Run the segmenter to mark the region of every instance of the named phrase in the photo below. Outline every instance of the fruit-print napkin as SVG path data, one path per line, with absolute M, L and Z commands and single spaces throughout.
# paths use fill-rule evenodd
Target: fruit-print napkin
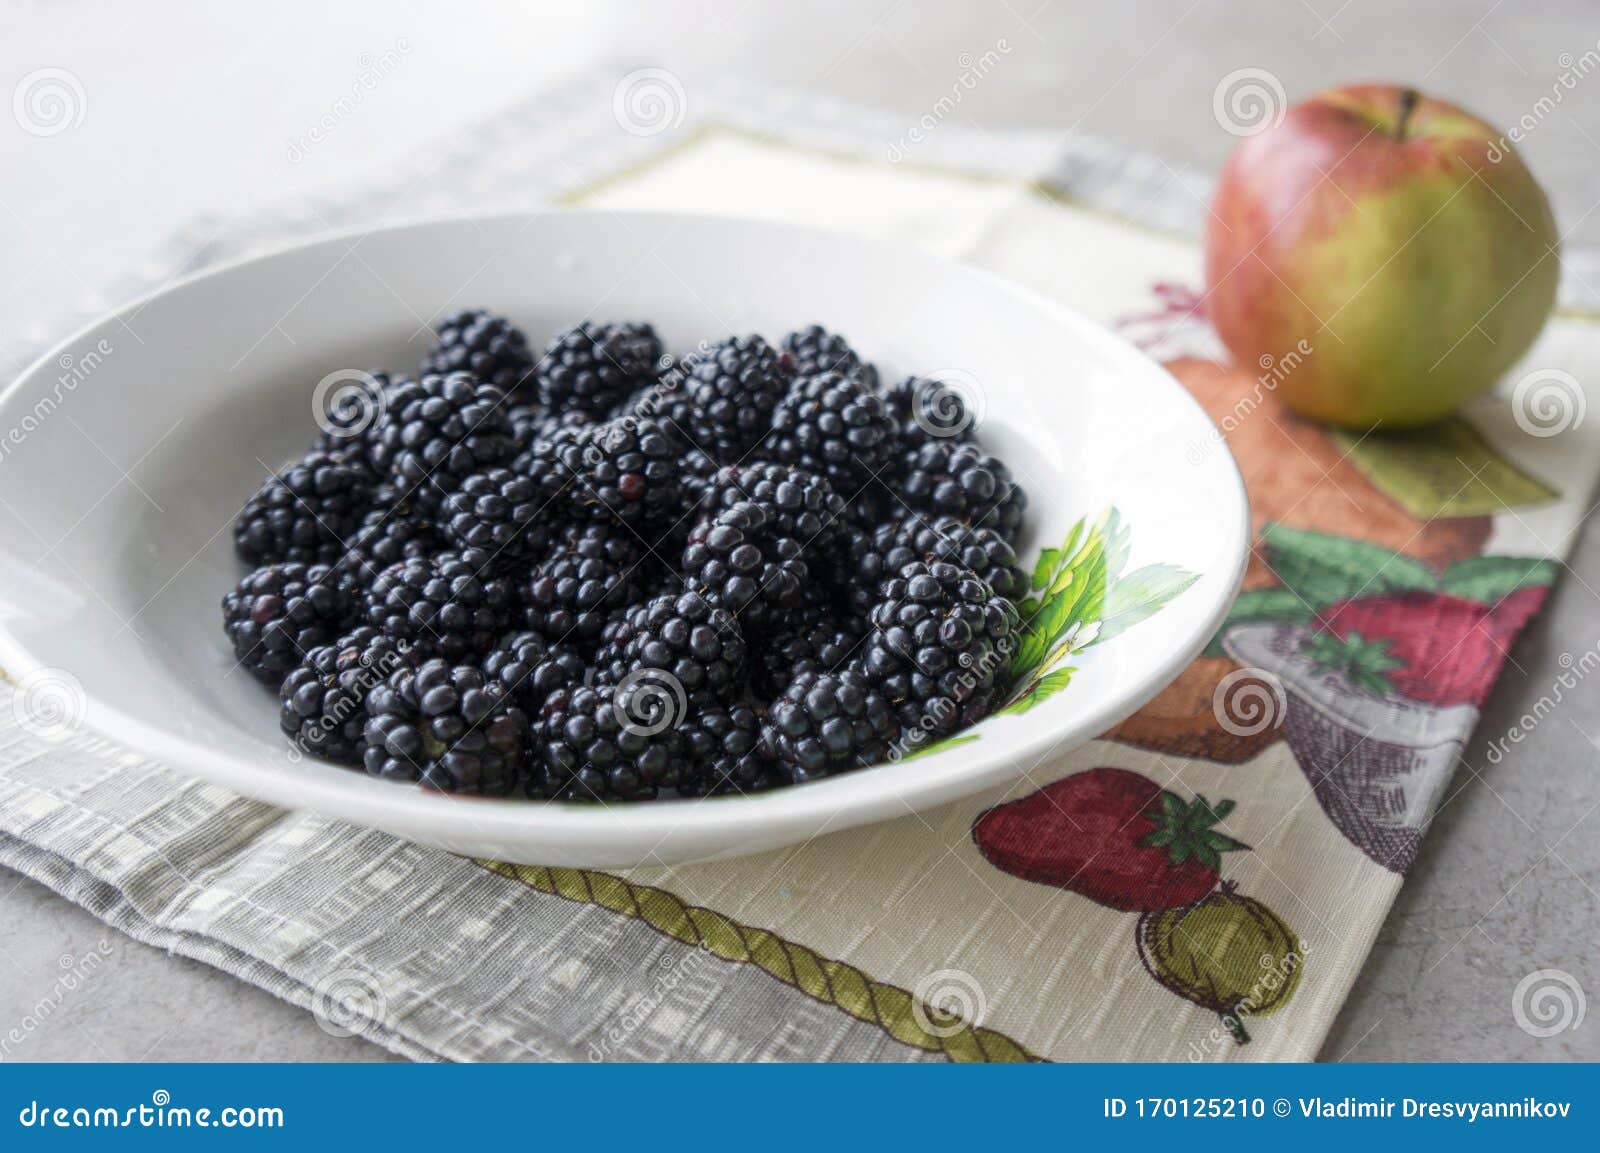
M 773 92 L 732 88 L 688 91 L 662 70 L 612 68 L 539 95 L 462 138 L 454 156 L 392 173 L 354 198 L 304 201 L 247 221 L 205 222 L 176 241 L 130 291 L 192 268 L 324 228 L 367 228 L 426 214 L 564 203 L 748 214 L 888 236 L 979 264 L 1114 326 L 1168 364 L 1220 425 L 1191 455 L 1233 450 L 1250 487 L 1257 536 L 1244 591 L 1208 650 L 1143 711 L 1078 752 L 1019 766 L 1016 784 L 928 812 L 742 860 L 620 873 L 471 861 L 315 815 L 276 810 L 185 778 L 86 732 L 37 723 L 26 684 L 0 687 L 0 862 L 39 880 L 131 935 L 215 965 L 313 1010 L 325 1029 L 355 1031 L 410 1057 L 458 1059 L 1232 1060 L 1312 1058 L 1360 969 L 1516 634 L 1540 608 L 1600 471 L 1600 427 L 1582 419 L 1600 363 L 1600 328 L 1581 278 L 1564 289 L 1564 309 L 1501 391 L 1426 433 L 1385 437 L 1336 434 L 1297 419 L 1276 402 L 1274 382 L 1293 365 L 1229 365 L 1206 323 L 1196 236 L 1207 189 L 1155 159 L 1076 137 L 977 134 L 948 124 L 911 136 L 901 118 Z M 1039 570 L 1047 587 L 1072 558 L 1049 554 Z

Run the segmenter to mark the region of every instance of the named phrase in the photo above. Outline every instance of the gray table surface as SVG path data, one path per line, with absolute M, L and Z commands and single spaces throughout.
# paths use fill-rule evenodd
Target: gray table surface
M 3 86 L 41 67 L 68 67 L 84 84 L 87 115 L 74 131 L 40 142 L 0 120 L 0 317 L 0 342 L 48 332 L 49 305 L 80 297 L 147 253 L 154 240 L 199 211 L 229 211 L 366 172 L 601 55 L 670 67 L 687 87 L 724 72 L 837 95 L 920 117 L 959 75 L 961 53 L 980 55 L 1006 38 L 1004 62 L 963 99 L 958 116 L 977 128 L 1022 126 L 1105 136 L 1161 152 L 1177 169 L 1214 170 L 1232 141 L 1212 121 L 1210 95 L 1221 76 L 1244 67 L 1270 69 L 1293 99 L 1328 84 L 1359 79 L 1408 80 L 1506 125 L 1521 119 L 1600 38 L 1600 8 L 1583 2 L 1304 0 L 1126 0 L 1116 5 L 1005 0 L 993 4 L 866 2 L 530 5 L 284 2 L 241 19 L 223 5 L 162 20 L 109 1 L 11 2 L 0 57 Z M 1451 793 L 1322 1055 L 1329 1060 L 1600 1058 L 1600 1022 L 1541 1040 L 1519 1029 L 1510 1010 L 1515 983 L 1535 968 L 1564 969 L 1592 993 L 1600 988 L 1600 820 L 1600 692 L 1567 701 L 1497 766 L 1487 763 L 1485 745 L 1549 691 L 1568 655 L 1600 644 L 1600 532 L 1582 531 L 1549 608 L 1517 645 Z M 31 881 L 0 873 L 0 1035 L 25 1017 L 56 980 L 62 956 L 83 957 L 104 942 L 112 958 L 7 1059 L 384 1060 L 390 1055 L 358 1039 L 327 1036 L 306 1013 L 208 968 L 129 941 Z M 1600 81 L 1588 75 L 1539 118 L 1522 149 L 1547 188 L 1570 243 L 1600 245 Z M 291 163 L 286 148 L 350 88 L 361 53 L 382 53 L 403 38 L 408 47 L 401 66 L 315 149 Z

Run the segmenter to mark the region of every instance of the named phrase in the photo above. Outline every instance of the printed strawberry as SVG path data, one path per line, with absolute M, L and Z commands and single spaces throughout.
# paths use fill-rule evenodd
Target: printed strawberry
M 1108 907 L 1125 911 L 1147 911 L 1191 905 L 1217 885 L 1222 853 L 1249 847 L 1213 828 L 1235 808 L 1229 799 L 1213 804 L 1200 795 L 1189 802 L 1139 773 L 1105 766 L 1066 777 L 1022 799 L 987 810 L 973 823 L 972 838 L 989 863 L 1015 876 L 1077 892 Z
M 1542 603 L 1544 588 L 1531 586 L 1512 593 L 1493 606 L 1447 593 L 1416 591 L 1384 594 L 1333 603 L 1318 615 L 1319 632 L 1307 644 L 1306 655 L 1324 670 L 1337 669 L 1358 688 L 1378 696 L 1402 695 L 1410 699 L 1439 706 L 1482 703 L 1496 680 L 1511 640 Z

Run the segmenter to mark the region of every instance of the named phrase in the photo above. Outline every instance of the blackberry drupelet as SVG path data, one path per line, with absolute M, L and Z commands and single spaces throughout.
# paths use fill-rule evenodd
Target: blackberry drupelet
M 236 553 L 252 566 L 285 562 L 328 563 L 338 559 L 372 497 L 372 477 L 365 467 L 343 454 L 317 450 L 265 480 L 241 510 L 233 525 Z
M 677 729 L 685 703 L 682 697 L 662 696 L 658 685 L 636 684 L 626 689 L 607 685 L 581 686 L 553 696 L 536 722 L 531 736 L 536 753 L 527 782 L 527 792 L 533 798 L 600 801 L 649 799 L 677 785 L 684 762 L 684 741 Z
M 617 521 L 638 529 L 656 525 L 667 528 L 676 518 L 681 492 L 677 475 L 676 453 L 672 443 L 655 422 L 643 418 L 629 417 L 574 431 L 551 440 L 554 457 L 568 477 L 564 501 L 575 516 L 598 521 Z
M 516 451 L 515 435 L 502 390 L 465 372 L 429 376 L 393 388 L 386 408 L 377 425 L 372 461 L 405 498 L 413 501 L 425 511 L 436 514 L 445 497 L 456 490 L 467 477 L 488 468 L 508 463 Z
M 372 690 L 410 661 L 409 651 L 398 642 L 370 627 L 360 627 L 329 644 L 309 649 L 302 663 L 290 671 L 279 688 L 281 729 L 296 748 L 307 754 L 347 764 L 360 764 L 367 713 L 366 700 Z
M 1005 464 L 975 445 L 936 440 L 926 442 L 903 456 L 897 490 L 907 506 L 925 513 L 950 516 L 967 524 L 991 528 L 1013 546 L 1019 535 L 1028 498 Z
M 761 717 L 753 707 L 741 704 L 708 703 L 692 710 L 678 730 L 683 746 L 683 760 L 677 788 L 681 795 L 697 797 L 749 793 L 773 787 L 778 781 L 775 764 L 762 752 L 760 740 Z
M 620 402 L 654 379 L 662 353 L 662 344 L 651 325 L 639 323 L 600 324 L 586 320 L 554 335 L 537 367 L 535 380 L 539 405 L 551 416 L 577 410 L 596 420 L 605 418 Z
M 782 342 L 783 351 L 792 361 L 795 375 L 799 378 L 807 378 L 824 373 L 836 373 L 857 378 L 870 389 L 876 389 L 880 383 L 876 367 L 861 358 L 842 336 L 830 332 L 818 325 L 812 325 L 787 335 Z
M 932 439 L 966 443 L 975 441 L 977 413 L 966 395 L 948 381 L 912 376 L 884 390 L 882 395 L 898 426 L 903 446 L 910 449 Z
M 644 555 L 636 537 L 626 528 L 603 523 L 567 525 L 560 530 L 543 558 L 535 565 L 521 588 L 525 624 L 553 644 L 566 641 L 581 647 L 596 642 L 609 616 L 633 604 L 650 571 L 643 564 Z
M 507 319 L 483 309 L 467 309 L 447 316 L 436 325 L 436 341 L 419 367 L 419 374 L 447 374 L 465 371 L 513 396 L 532 395 L 534 357 L 525 334 Z
M 771 429 L 774 410 L 787 393 L 793 378 L 789 363 L 760 336 L 730 337 L 695 358 L 689 368 L 686 390 L 686 432 L 693 445 L 725 465 L 736 464 L 761 443 Z
M 500 796 L 511 792 L 522 778 L 527 748 L 528 722 L 521 710 L 511 703 L 503 689 L 479 668 L 431 658 L 415 668 L 401 668 L 368 694 L 363 763 L 367 772 L 381 778 L 417 782 L 435 791 Z
M 856 536 L 847 591 L 851 608 L 864 615 L 877 602 L 882 583 L 913 561 L 949 560 L 964 565 L 988 583 L 995 593 L 1019 604 L 1031 588 L 1029 577 L 1019 566 L 1014 548 L 992 528 L 968 525 L 953 517 L 906 513 L 899 519 L 885 523 L 872 533 Z
M 534 478 L 499 466 L 466 478 L 458 489 L 445 499 L 441 517 L 446 535 L 459 548 L 485 549 L 498 565 L 510 565 L 543 551 L 550 543 L 553 515 L 552 498 Z
M 276 687 L 287 672 L 300 664 L 308 650 L 333 642 L 351 621 L 354 609 L 352 588 L 328 566 L 284 562 L 261 567 L 250 572 L 222 600 L 224 627 L 239 665 L 267 684 Z
M 907 729 L 930 735 L 944 734 L 974 724 L 988 715 L 1009 684 L 1009 668 L 1020 630 L 1016 608 L 967 567 L 946 561 L 913 561 L 883 583 L 880 603 L 871 611 L 871 631 L 863 647 L 862 670 L 894 705 L 901 724 Z
M 485 654 L 512 623 L 517 602 L 512 581 L 493 575 L 490 556 L 481 550 L 470 549 L 404 560 L 381 572 L 365 595 L 368 623 L 390 636 L 410 643 L 424 656 L 437 656 L 457 661 Z
M 712 483 L 720 467 L 712 458 L 698 449 L 690 447 L 679 456 L 677 466 L 680 484 L 682 505 L 686 512 L 687 527 L 691 527 L 700 514 L 716 506 L 713 497 Z
M 538 632 L 522 631 L 505 636 L 483 660 L 483 670 L 490 679 L 499 684 L 509 697 L 531 717 L 537 717 L 552 694 L 568 690 L 584 682 L 589 663 L 575 647 L 562 644 L 550 645 Z
M 834 553 L 842 544 L 840 537 L 847 520 L 847 505 L 824 477 L 792 465 L 766 461 L 754 461 L 719 469 L 704 487 L 700 505 L 701 515 L 710 515 L 746 500 L 761 505 L 769 515 L 774 532 L 797 542 L 809 553 Z
M 831 673 L 802 673 L 769 708 L 762 734 L 762 749 L 776 761 L 789 783 L 801 783 L 843 771 L 877 763 L 887 758 L 897 727 L 888 701 L 873 688 L 859 671 L 849 669 Z
M 631 608 L 604 631 L 604 644 L 596 659 L 600 680 L 623 685 L 631 676 L 661 673 L 672 677 L 683 691 L 697 698 L 735 699 L 744 689 L 747 654 L 746 642 L 731 612 L 714 606 L 697 591 L 683 590 L 658 595 Z
M 446 546 L 429 518 L 419 512 L 413 504 L 395 499 L 395 493 L 381 491 L 348 539 L 348 548 L 339 562 L 339 569 L 351 572 L 362 587 L 368 587 L 382 570 L 400 561 L 444 551 Z
M 786 686 L 802 673 L 813 672 L 829 673 L 842 669 L 858 656 L 863 633 L 858 621 L 835 612 L 825 598 L 819 594 L 809 596 L 798 610 L 774 627 L 759 646 L 754 683 L 759 691 L 770 697 L 780 694 Z
M 799 542 L 776 534 L 773 516 L 761 505 L 743 500 L 698 523 L 690 533 L 681 566 L 686 586 L 703 594 L 713 604 L 734 614 L 745 629 L 759 632 L 800 603 L 810 575 Z
M 890 466 L 898 447 L 898 435 L 892 415 L 887 410 L 881 397 L 856 379 L 833 373 L 825 373 L 798 382 L 773 412 L 770 451 L 774 458 L 826 476 L 845 500 L 853 500 L 862 490 L 876 487 L 873 482 Z

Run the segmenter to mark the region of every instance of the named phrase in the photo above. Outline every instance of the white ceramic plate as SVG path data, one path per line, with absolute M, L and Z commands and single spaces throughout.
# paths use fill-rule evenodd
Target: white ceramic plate
M 0 659 L 21 688 L 15 707 L 38 728 L 85 725 L 185 772 L 275 804 L 313 809 L 455 851 L 521 862 L 619 868 L 743 854 L 921 810 L 1007 780 L 1115 725 L 1159 691 L 1195 656 L 1222 620 L 1247 561 L 1248 505 L 1235 465 L 1205 414 L 1163 369 L 1099 326 L 980 271 L 877 242 L 760 223 L 689 216 L 571 212 L 427 223 L 309 244 L 193 277 L 105 319 L 53 349 L 0 397 Z M 1197 579 L 1151 618 L 1074 657 L 1070 686 L 1024 714 L 989 718 L 960 747 L 766 795 L 602 807 L 443 797 L 290 754 L 277 728 L 275 698 L 234 665 L 219 623 L 218 599 L 239 578 L 229 523 L 266 471 L 301 453 L 313 434 L 312 390 L 331 370 L 383 365 L 409 370 L 427 349 L 426 319 L 478 303 L 514 316 L 536 342 L 577 317 L 650 318 L 676 350 L 738 330 L 779 335 L 814 320 L 845 334 L 890 377 L 939 370 L 979 400 L 982 439 L 1010 463 L 1032 497 L 1023 560 L 1062 540 L 1075 520 L 1115 506 L 1132 542 L 1128 571 L 1154 562 L 1184 568 Z

